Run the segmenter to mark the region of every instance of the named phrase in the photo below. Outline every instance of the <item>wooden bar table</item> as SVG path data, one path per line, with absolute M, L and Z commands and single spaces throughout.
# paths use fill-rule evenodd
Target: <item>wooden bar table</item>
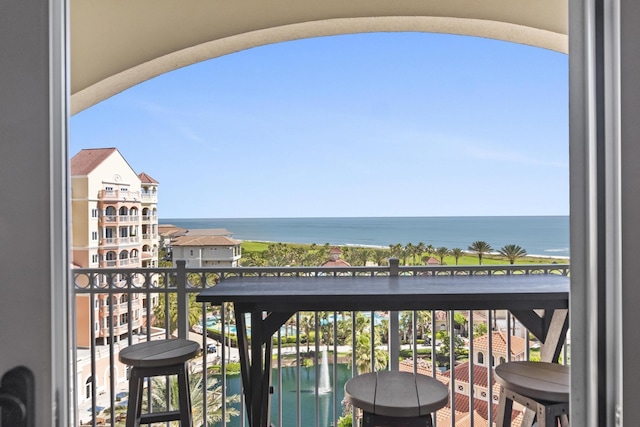
M 198 294 L 197 301 L 218 305 L 228 302 L 234 303 L 242 379 L 250 427 L 268 427 L 270 423 L 270 400 L 272 337 L 286 321 L 298 311 L 391 311 L 414 310 L 486 310 L 507 309 L 542 342 L 541 360 L 557 361 L 567 332 L 570 279 L 566 276 L 551 274 L 502 274 L 496 275 L 333 276 L 237 277 L 226 279 Z M 251 355 L 249 348 L 245 313 L 251 315 Z

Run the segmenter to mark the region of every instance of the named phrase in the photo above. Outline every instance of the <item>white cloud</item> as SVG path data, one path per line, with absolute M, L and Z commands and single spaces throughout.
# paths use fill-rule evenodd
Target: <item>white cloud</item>
M 550 159 L 541 159 L 520 151 L 514 151 L 504 147 L 493 147 L 480 143 L 476 145 L 465 144 L 461 151 L 468 156 L 479 159 L 500 162 L 514 163 L 530 165 L 547 166 L 563 168 L 568 168 L 568 163 Z

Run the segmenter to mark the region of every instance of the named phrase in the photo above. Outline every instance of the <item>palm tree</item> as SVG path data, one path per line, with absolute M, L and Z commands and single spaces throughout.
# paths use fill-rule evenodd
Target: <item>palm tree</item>
M 155 325 L 161 327 L 166 328 L 172 331 L 177 327 L 178 312 L 177 295 L 175 294 L 169 294 L 168 319 L 165 303 L 167 296 L 166 294 L 161 294 L 158 299 L 158 303 L 154 310 Z M 187 319 L 189 328 L 198 322 L 202 316 L 202 305 L 196 301 L 196 293 L 192 293 L 188 295 L 188 308 Z
M 229 422 L 231 417 L 235 417 L 239 415 L 239 411 L 228 404 L 232 403 L 236 403 L 240 401 L 240 395 L 231 395 L 226 397 L 226 403 L 222 399 L 222 394 L 221 390 L 218 386 L 218 380 L 212 376 L 207 376 L 207 408 L 205 414 L 204 407 L 204 392 L 203 377 L 202 373 L 191 373 L 189 379 L 189 387 L 191 396 L 193 425 L 208 425 L 222 421 L 222 405 L 226 404 L 225 413 L 226 422 Z M 151 395 L 152 407 L 154 411 L 164 411 L 168 409 L 166 407 L 167 385 L 170 392 L 169 394 L 170 398 L 169 403 L 171 408 L 179 408 L 178 395 L 178 384 L 177 377 L 171 375 L 168 381 L 164 378 L 154 377 L 152 380 Z M 143 406 L 147 401 L 143 398 Z
M 306 338 L 307 350 L 307 354 L 311 353 L 310 352 L 310 336 L 309 331 L 315 326 L 313 325 L 314 319 L 314 314 L 310 312 L 305 312 L 300 314 L 300 324 L 298 325 L 299 329 L 303 331 Z
M 402 264 L 406 265 L 406 260 L 407 256 L 411 256 L 412 258 L 412 264 L 416 263 L 415 262 L 415 258 L 414 256 L 415 252 L 414 250 L 415 248 L 413 244 L 409 242 L 405 247 L 404 249 L 405 253 L 404 258 L 404 263 Z
M 458 265 L 458 261 L 461 256 L 463 256 L 463 250 L 459 248 L 452 248 L 450 252 L 452 256 L 454 256 L 456 264 L 457 265 Z
M 513 244 L 509 244 L 502 247 L 498 252 L 509 260 L 510 264 L 514 264 L 516 259 L 527 255 L 527 251 L 519 246 Z
M 360 374 L 368 372 L 371 372 L 372 365 L 371 354 L 371 338 L 369 333 L 367 333 L 358 335 L 354 348 L 356 355 L 356 360 L 357 372 Z M 387 354 L 384 350 L 378 349 L 374 349 L 374 353 L 373 370 L 376 371 L 386 368 L 388 362 L 387 358 Z M 349 366 L 352 362 L 352 357 L 349 357 Z
M 374 261 L 378 266 L 387 265 L 388 263 L 388 258 L 391 256 L 390 251 L 382 249 L 378 249 L 374 250 L 374 256 L 373 254 Z
M 416 245 L 415 249 L 419 260 L 422 260 L 423 257 L 422 256 L 426 249 L 426 246 L 424 242 L 420 242 Z
M 399 327 L 403 335 L 402 342 L 407 342 L 409 337 L 413 337 L 412 331 L 413 331 L 413 311 L 402 311 L 399 318 Z
M 438 255 L 440 262 L 441 265 L 444 265 L 444 259 L 450 252 L 448 248 L 444 247 L 440 247 L 438 248 L 437 248 L 435 253 Z
M 397 244 L 390 244 L 389 247 L 391 253 L 391 257 L 400 258 L 402 254 L 403 245 L 399 243 Z
M 416 327 L 419 331 L 420 337 L 424 340 L 425 331 L 428 332 L 430 331 L 431 319 L 431 311 L 417 311 L 417 322 Z
M 483 255 L 492 251 L 492 248 L 487 242 L 483 241 L 474 241 L 468 248 L 470 251 L 475 252 L 478 256 L 479 260 L 479 264 L 482 265 L 482 261 Z

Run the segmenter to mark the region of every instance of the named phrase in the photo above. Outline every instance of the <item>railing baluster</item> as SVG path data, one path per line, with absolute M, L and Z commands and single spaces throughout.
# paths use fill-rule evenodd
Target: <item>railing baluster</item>
M 332 425 L 337 426 L 339 409 L 341 409 L 341 406 L 339 406 L 337 385 L 338 383 L 338 338 L 337 340 L 338 332 L 338 312 L 334 310 L 334 318 L 333 327 L 334 331 L 333 336 L 334 336 L 333 345 L 333 359 L 332 380 L 333 410 L 333 420 Z M 342 319 L 343 322 L 346 319 Z
M 488 389 L 487 393 L 488 405 L 488 419 L 493 421 L 493 379 L 492 370 L 494 365 L 493 346 L 493 322 L 494 320 L 492 316 L 493 312 L 492 310 L 487 310 L 488 328 L 488 350 L 487 373 L 487 379 Z
M 474 368 L 474 329 L 473 310 L 469 310 L 469 320 L 470 330 L 468 331 L 469 345 L 469 385 L 469 413 L 471 414 L 470 421 L 470 427 L 474 427 L 475 420 L 474 411 L 475 407 Z
M 450 366 L 449 370 L 450 374 L 449 378 L 450 382 L 450 392 L 451 400 L 450 398 L 451 416 L 451 427 L 455 427 L 455 412 L 456 408 L 455 403 L 455 395 L 456 391 L 455 384 L 455 364 L 456 360 L 455 343 L 455 338 L 454 317 L 455 313 L 452 309 L 448 313 L 448 319 L 449 327 L 448 331 L 449 335 L 449 362 Z
M 283 397 L 283 393 L 282 386 L 283 388 L 282 377 L 282 358 L 281 331 L 282 330 L 278 329 L 277 334 L 277 373 L 278 393 L 277 397 L 278 401 L 278 427 L 283 427 L 283 406 L 282 401 Z M 272 355 L 264 355 L 267 357 L 272 358 Z
M 437 369 L 436 342 L 436 315 L 435 310 L 431 310 L 431 359 L 432 377 L 437 380 L 437 372 L 436 374 Z M 434 426 L 437 427 L 437 416 L 435 416 L 433 422 L 434 420 Z

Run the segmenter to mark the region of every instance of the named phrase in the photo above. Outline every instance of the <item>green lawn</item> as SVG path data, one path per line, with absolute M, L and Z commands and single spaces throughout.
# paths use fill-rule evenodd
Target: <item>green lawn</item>
M 565 264 L 569 264 L 569 259 L 556 258 L 528 257 L 524 257 L 516 260 L 516 264 L 553 264 L 551 263 Z M 265 242 L 247 241 L 242 242 L 242 253 L 255 252 L 259 253 L 267 250 L 270 243 Z M 483 265 L 501 265 L 508 264 L 508 259 L 495 255 L 483 255 Z M 479 265 L 478 258 L 476 255 L 464 255 L 458 259 L 458 265 Z M 445 265 L 456 265 L 454 256 L 446 256 L 444 260 Z M 300 247 L 310 249 L 310 245 L 298 244 L 286 244 L 293 247 Z M 407 265 L 412 265 L 413 263 L 411 258 L 407 258 Z M 404 260 L 400 259 L 401 265 Z M 419 259 L 416 256 L 416 261 Z M 439 258 L 434 256 L 438 260 Z

